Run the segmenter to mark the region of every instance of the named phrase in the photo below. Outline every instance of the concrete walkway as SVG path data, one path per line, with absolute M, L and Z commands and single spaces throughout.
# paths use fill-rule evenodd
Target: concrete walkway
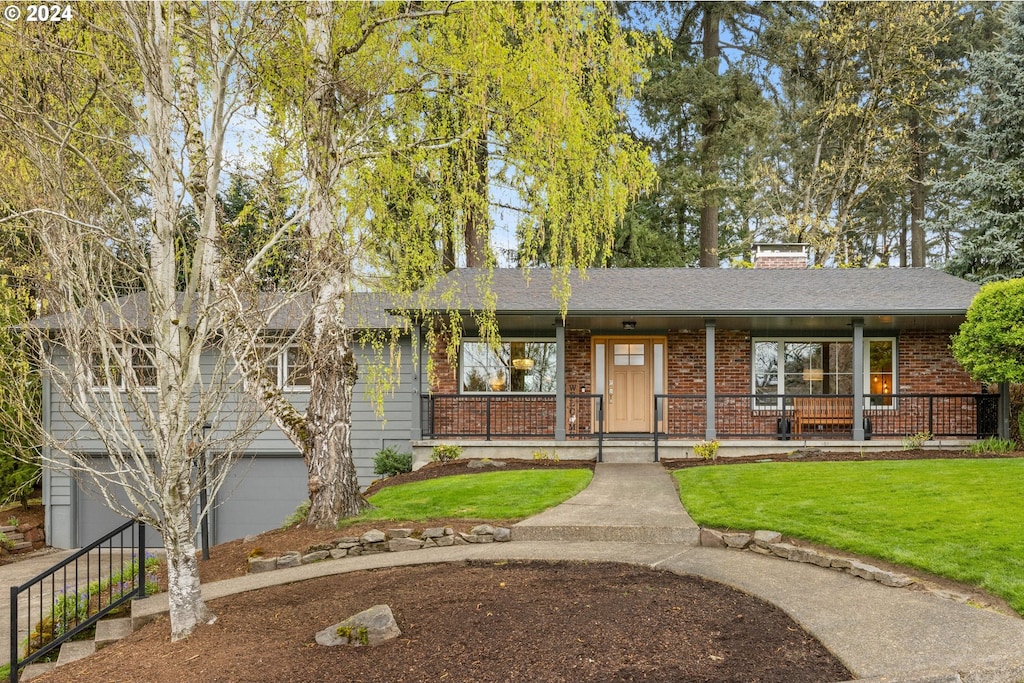
M 628 563 L 681 574 L 699 575 L 743 590 L 780 607 L 831 650 L 859 680 L 874 683 L 1020 683 L 1024 680 L 1024 620 L 957 603 L 930 593 L 884 586 L 827 569 L 744 552 L 695 546 L 689 539 L 695 528 L 673 495 L 671 502 L 664 497 L 675 488 L 668 474 L 656 466 L 599 465 L 591 488 L 566 503 L 515 528 L 514 539 L 534 532 L 554 538 L 563 534 L 583 534 L 594 541 L 517 540 L 511 543 L 471 545 L 354 557 L 239 577 L 203 585 L 203 595 L 209 599 L 325 576 L 391 566 L 407 566 L 443 562 L 519 560 L 555 560 Z M 133 603 L 133 620 L 144 621 L 167 611 L 166 593 Z M 645 535 L 638 523 L 647 519 L 660 539 L 679 533 L 686 540 L 669 542 L 635 541 Z M 634 534 L 626 540 L 598 540 L 599 528 L 608 528 L 610 536 Z
M 656 463 L 630 464 L 601 463 L 596 466 L 593 480 L 586 489 L 568 501 L 515 525 L 512 530 L 512 540 L 517 541 L 611 541 L 645 543 L 680 543 L 697 545 L 700 530 L 683 508 L 672 480 L 661 465 Z

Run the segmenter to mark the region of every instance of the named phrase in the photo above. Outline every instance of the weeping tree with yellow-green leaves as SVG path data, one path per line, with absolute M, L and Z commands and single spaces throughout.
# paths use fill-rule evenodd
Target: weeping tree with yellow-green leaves
M 359 372 L 353 355 L 353 331 L 360 323 L 345 307 L 350 292 L 367 287 L 405 296 L 399 306 L 412 311 L 430 303 L 411 295 L 457 265 L 493 267 L 490 239 L 497 208 L 507 211 L 526 263 L 544 247 L 548 263 L 560 270 L 564 302 L 567 269 L 590 265 L 609 252 L 615 227 L 630 199 L 653 178 L 644 150 L 618 131 L 626 100 L 643 79 L 644 42 L 628 39 L 604 3 L 346 3 L 312 2 L 299 5 L 261 7 L 275 14 L 268 58 L 258 63 L 250 76 L 260 93 L 260 103 L 280 144 L 275 154 L 302 177 L 303 217 L 293 235 L 306 258 L 303 278 L 296 275 L 287 293 L 301 296 L 309 312 L 296 337 L 306 352 L 311 373 L 308 408 L 299 412 L 266 375 L 260 354 L 261 330 L 250 310 L 257 298 L 245 288 L 245 273 L 225 261 L 224 300 L 236 304 L 225 316 L 228 340 L 250 391 L 304 456 L 309 474 L 310 526 L 329 527 L 362 509 L 350 442 L 352 392 Z M 496 332 L 483 311 L 484 329 Z

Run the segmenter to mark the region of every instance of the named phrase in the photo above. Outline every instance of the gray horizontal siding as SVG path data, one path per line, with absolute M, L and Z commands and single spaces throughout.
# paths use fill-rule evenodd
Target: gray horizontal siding
M 352 446 L 360 485 L 365 488 L 375 477 L 373 473 L 373 457 L 381 448 L 393 446 L 404 452 L 411 452 L 410 435 L 411 344 L 407 338 L 400 342 L 401 368 L 395 390 L 384 398 L 382 418 L 376 414 L 364 381 L 359 381 L 354 389 L 352 411 Z M 53 471 L 47 474 L 47 490 L 50 528 L 48 537 L 56 547 L 68 547 L 106 524 L 109 520 L 94 503 L 67 472 Z M 55 389 L 48 394 L 50 432 L 75 451 L 91 454 L 103 454 L 106 450 L 102 443 L 79 416 L 72 411 L 66 399 Z M 252 428 L 249 442 L 236 444 L 247 456 L 274 458 L 300 455 L 289 440 L 268 420 L 262 419 Z M 226 395 L 213 422 L 220 422 L 224 433 L 234 426 L 236 411 L 250 411 L 253 403 L 240 389 Z M 357 347 L 356 354 L 361 376 L 365 377 L 373 361 L 372 352 Z M 288 395 L 300 412 L 306 408 L 307 393 L 290 391 Z M 212 370 L 216 357 L 212 351 L 203 358 L 204 368 Z M 304 477 L 304 467 L 288 469 L 296 477 Z M 287 482 L 290 489 L 296 482 Z M 230 497 L 225 504 L 231 506 Z

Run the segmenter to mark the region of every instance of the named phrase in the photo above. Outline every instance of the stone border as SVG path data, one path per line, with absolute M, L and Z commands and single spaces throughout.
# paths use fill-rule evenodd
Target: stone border
M 782 535 L 778 532 L 763 530 L 756 531 L 752 534 L 743 532 L 723 532 L 712 529 L 701 527 L 699 544 L 704 547 L 718 547 L 752 551 L 759 554 L 776 556 L 786 560 L 811 564 L 840 571 L 863 579 L 875 581 L 889 587 L 905 587 L 917 582 L 911 576 L 882 569 L 858 560 L 828 554 L 810 548 L 800 547 L 782 541 Z
M 401 552 L 426 548 L 511 541 L 510 529 L 483 524 L 475 527 L 468 533 L 456 533 L 452 527 L 439 527 L 427 528 L 417 533 L 413 528 L 388 529 L 387 533 L 373 528 L 358 537 L 343 537 L 329 543 L 320 544 L 307 548 L 305 552 L 291 551 L 275 557 L 252 556 L 248 560 L 247 573 L 257 573 L 298 566 L 326 560 L 389 552 Z

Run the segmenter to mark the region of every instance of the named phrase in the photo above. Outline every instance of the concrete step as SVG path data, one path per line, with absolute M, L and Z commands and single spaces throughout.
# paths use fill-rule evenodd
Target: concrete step
M 130 635 L 133 631 L 130 617 L 107 619 L 100 621 L 96 624 L 95 641 L 96 650 L 99 650 Z
M 618 525 L 606 526 L 512 526 L 511 535 L 513 541 L 586 542 L 622 542 L 656 544 L 678 544 L 699 546 L 699 528 L 659 527 Z
M 33 663 L 23 668 L 19 678 L 22 683 L 26 682 L 51 671 L 56 667 L 56 662 L 42 662 L 40 663 Z
M 84 640 L 80 641 L 71 641 L 64 643 L 61 647 L 56 664 L 57 668 L 86 657 L 95 653 L 96 649 L 96 643 L 92 640 Z
M 639 463 L 649 463 L 654 462 L 654 455 L 653 446 L 610 446 L 606 443 L 603 449 L 602 462 L 607 463 L 626 463 L 630 464 Z

